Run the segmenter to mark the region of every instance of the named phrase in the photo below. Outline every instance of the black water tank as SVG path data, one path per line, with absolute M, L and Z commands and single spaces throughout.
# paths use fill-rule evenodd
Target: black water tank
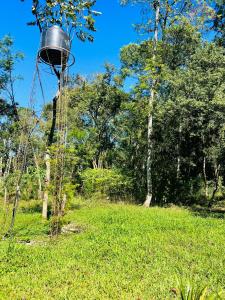
M 70 49 L 70 45 L 71 45 L 69 36 L 58 26 L 55 25 L 43 31 L 41 38 L 41 44 L 39 54 L 39 56 L 43 62 L 52 65 L 58 66 L 65 65 L 67 62 L 69 57 Z

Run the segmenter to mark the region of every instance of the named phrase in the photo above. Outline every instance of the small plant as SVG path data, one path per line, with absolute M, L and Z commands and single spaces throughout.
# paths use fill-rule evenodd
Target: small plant
M 211 290 L 206 286 L 200 287 L 202 286 L 194 286 L 196 285 L 189 283 L 185 285 L 181 281 L 178 289 L 173 289 L 172 291 L 177 297 L 177 299 L 184 300 L 217 300 L 224 299 L 225 295 L 224 295 L 223 291 L 217 293 L 213 293 L 209 291 Z

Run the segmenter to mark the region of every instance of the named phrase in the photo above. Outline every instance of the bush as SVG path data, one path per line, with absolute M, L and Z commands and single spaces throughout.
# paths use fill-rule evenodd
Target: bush
M 121 174 L 119 170 L 113 169 L 87 169 L 81 174 L 83 189 L 83 191 L 86 196 L 91 196 L 89 195 L 99 193 L 112 199 L 117 199 L 126 198 L 130 193 L 132 184 L 130 178 Z

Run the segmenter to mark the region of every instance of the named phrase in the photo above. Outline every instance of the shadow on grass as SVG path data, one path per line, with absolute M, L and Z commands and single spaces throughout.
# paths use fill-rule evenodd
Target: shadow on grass
M 69 210 L 73 211 L 74 210 L 80 210 L 83 206 L 84 208 L 84 205 L 78 204 L 70 204 L 69 209 Z
M 29 201 L 25 206 L 24 203 L 20 206 L 20 211 L 23 213 L 41 213 L 42 211 L 42 202 L 38 201 L 33 201 L 33 203 L 29 203 Z
M 42 212 L 42 202 L 40 201 L 31 201 L 33 202 L 21 203 L 19 210 L 21 213 L 28 214 L 38 213 L 41 214 Z M 69 205 L 68 210 L 69 211 L 80 210 L 80 209 L 85 206 L 81 204 L 75 204 L 73 203 Z M 50 218 L 51 214 L 51 206 L 49 206 L 48 211 L 48 219 Z
M 188 209 L 196 216 L 198 216 L 204 218 L 214 218 L 225 219 L 225 209 L 223 208 L 214 208 L 210 209 L 206 207 L 189 207 Z

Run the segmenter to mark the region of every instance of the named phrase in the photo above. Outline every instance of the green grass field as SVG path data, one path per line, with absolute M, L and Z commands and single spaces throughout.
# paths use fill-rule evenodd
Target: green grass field
M 11 251 L 7 254 L 9 241 L 0 241 L 0 299 L 94 299 L 173 299 L 171 289 L 177 287 L 177 279 L 187 283 L 189 279 L 196 285 L 207 286 L 215 292 L 225 287 L 225 228 L 224 219 L 198 216 L 187 210 L 176 208 L 153 208 L 147 209 L 137 206 L 117 204 L 82 207 L 68 213 L 65 220 L 75 222 L 82 232 L 59 236 L 55 241 L 48 237 L 48 223 L 41 220 L 40 213 L 19 213 L 16 224 L 16 237 L 12 245 Z M 21 242 L 28 239 L 32 241 L 29 245 Z

